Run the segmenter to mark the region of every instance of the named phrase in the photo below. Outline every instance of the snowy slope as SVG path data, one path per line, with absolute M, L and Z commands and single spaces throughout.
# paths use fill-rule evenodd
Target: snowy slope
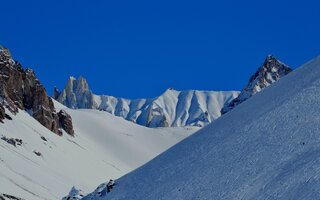
M 51 132 L 28 114 L 27 112 L 20 110 L 15 117 L 9 112 L 7 112 L 14 120 L 4 120 L 4 124 L 0 123 L 0 146 L 0 193 L 12 195 L 29 200 L 60 199 L 75 185 L 85 191 L 92 191 L 101 181 L 117 178 L 140 166 L 168 148 L 194 132 L 197 128 L 166 128 L 152 129 L 140 126 L 109 114 L 110 113 L 93 110 L 71 110 L 56 102 L 55 107 L 59 109 L 63 108 L 72 116 L 75 130 L 75 137 L 72 137 L 65 133 L 61 137 Z M 23 140 L 21 146 L 16 141 L 16 148 L 12 143 L 13 139 Z
M 107 194 L 101 199 L 129 199 L 133 200 L 154 199 L 255 199 L 320 199 L 320 97 L 320 57 L 317 57 L 271 86 L 254 96 L 197 133 L 183 141 L 142 167 L 116 181 L 116 185 L 112 192 Z
M 181 91 L 177 91 L 173 89 L 167 89 L 163 94 L 156 98 L 150 99 L 142 99 L 132 100 L 104 95 L 94 95 L 90 89 L 86 80 L 82 77 L 75 79 L 74 77 L 70 77 L 66 86 L 61 93 L 56 88 L 54 91 L 53 98 L 70 108 L 76 109 L 79 108 L 95 109 L 102 110 L 144 126 L 151 127 L 166 127 L 171 126 L 175 127 L 186 126 L 204 126 L 221 116 L 221 109 L 239 95 L 239 92 L 235 91 L 223 91 L 219 92 L 211 91 L 199 91 L 195 90 Z

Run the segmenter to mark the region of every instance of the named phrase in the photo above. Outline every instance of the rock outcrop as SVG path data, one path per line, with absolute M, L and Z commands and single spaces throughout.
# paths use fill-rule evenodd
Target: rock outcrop
M 5 114 L 5 109 L 1 104 L 0 107 L 0 122 L 3 123 L 3 121 L 5 118 L 6 112 Z
M 72 188 L 68 195 L 62 198 L 62 200 L 79 200 L 83 199 L 84 195 L 84 192 L 81 190 L 74 187 L 72 187 Z
M 0 192 L 0 200 L 24 200 L 24 199 L 11 195 L 5 194 L 1 194 Z
M 3 119 L 3 115 L 5 115 L 4 107 L 8 109 L 11 113 L 16 114 L 19 110 L 25 110 L 44 126 L 53 132 L 59 135 L 62 135 L 62 131 L 60 130 L 60 126 L 59 117 L 55 110 L 54 105 L 52 99 L 48 96 L 44 87 L 36 77 L 35 72 L 31 69 L 24 69 L 20 63 L 14 61 L 8 49 L 0 46 L 0 104 L 3 108 L 0 108 L 0 119 Z
M 284 76 L 285 76 L 293 70 L 290 67 L 283 63 L 273 56 L 272 55 L 268 55 L 263 64 L 256 72 L 255 74 L 251 76 L 247 85 L 241 92 L 240 95 L 229 103 L 225 105 L 221 111 L 222 114 L 226 113 L 233 109 L 235 107 L 248 99 L 252 96 L 261 91 L 267 87 L 280 79 Z
M 58 114 L 60 125 L 69 135 L 74 136 L 75 133 L 74 132 L 72 121 L 72 119 L 70 115 L 65 111 L 64 110 L 60 110 L 58 113 Z

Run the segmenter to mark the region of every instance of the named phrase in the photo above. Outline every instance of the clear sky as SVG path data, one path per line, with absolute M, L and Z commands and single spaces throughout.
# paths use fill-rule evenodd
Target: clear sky
M 166 88 L 171 87 L 180 90 L 190 89 L 209 90 L 240 90 L 247 82 L 250 76 L 262 63 L 267 54 L 272 54 L 292 67 L 296 67 L 320 54 L 320 1 L 272 0 L 267 1 L 225 0 L 192 1 L 184 0 L 142 0 L 85 0 L 25 1 L 8 0 L 1 3 L 0 43 L 10 49 L 16 60 L 20 61 L 25 67 L 32 67 L 51 95 L 54 84 L 62 88 L 69 77 L 82 75 L 87 79 L 92 90 L 98 94 L 105 94 L 129 98 L 154 97 L 160 95 Z

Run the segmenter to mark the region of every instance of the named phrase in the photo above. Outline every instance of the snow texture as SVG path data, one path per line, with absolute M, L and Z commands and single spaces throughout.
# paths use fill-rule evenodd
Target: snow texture
M 317 57 L 243 103 L 214 122 L 138 169 L 116 181 L 116 186 L 113 191 L 98 199 L 113 200 L 128 199 L 132 200 L 155 199 L 177 199 L 192 200 L 199 199 L 203 200 L 210 199 L 243 199 L 248 200 L 299 199 L 320 199 L 320 97 L 320 57 Z

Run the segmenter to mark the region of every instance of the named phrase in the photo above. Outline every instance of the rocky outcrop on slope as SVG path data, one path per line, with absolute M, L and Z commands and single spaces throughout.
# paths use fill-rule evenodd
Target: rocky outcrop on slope
M 163 94 L 158 97 L 151 99 L 140 99 L 132 100 L 104 95 L 99 96 L 93 94 L 84 78 L 80 77 L 78 80 L 71 76 L 66 86 L 61 93 L 56 89 L 54 89 L 53 96 L 59 102 L 70 108 L 98 109 L 123 118 L 138 124 L 149 127 L 157 127 L 200 126 L 204 126 L 216 119 L 221 115 L 220 111 L 224 105 L 238 96 L 239 92 L 235 91 L 219 92 L 188 90 L 190 91 L 178 91 L 171 88 L 166 90 Z
M 0 122 L 3 123 L 3 121 L 5 118 L 6 113 L 5 112 L 5 108 L 4 107 L 0 105 Z
M 2 107 L 0 110 L 0 119 L 4 119 L 5 113 L 4 107 L 8 109 L 11 113 L 16 114 L 19 110 L 25 110 L 44 126 L 53 132 L 59 135 L 63 135 L 60 129 L 60 122 L 58 114 L 56 113 L 52 99 L 48 96 L 45 89 L 37 78 L 33 70 L 31 69 L 24 69 L 20 63 L 14 61 L 8 49 L 0 46 L 0 104 Z
M 16 197 L 16 196 L 5 194 L 1 194 L 0 192 L 0 200 L 24 200 L 24 199 Z
M 59 121 L 61 126 L 69 135 L 74 136 L 74 131 L 73 127 L 72 120 L 71 116 L 65 111 L 64 110 L 60 110 L 58 113 Z
M 62 200 L 79 200 L 83 198 L 84 196 L 84 192 L 81 190 L 74 187 L 72 187 L 72 188 L 68 195 L 62 198 Z
M 267 87 L 280 79 L 284 76 L 291 72 L 292 70 L 290 67 L 283 63 L 273 56 L 272 55 L 268 55 L 263 64 L 256 72 L 255 74 L 251 76 L 247 85 L 241 92 L 240 95 L 229 103 L 225 105 L 221 111 L 222 115 L 223 114 L 228 112 L 238 105 L 245 101 L 252 96 L 261 91 Z

